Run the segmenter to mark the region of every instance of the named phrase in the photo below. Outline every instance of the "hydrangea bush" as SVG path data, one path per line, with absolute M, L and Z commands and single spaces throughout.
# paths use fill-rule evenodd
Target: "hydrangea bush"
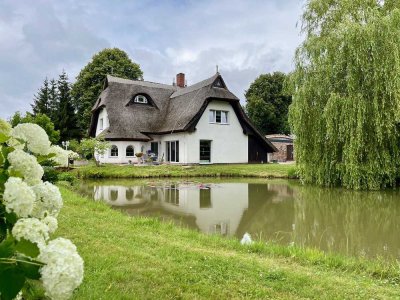
M 13 128 L 6 122 L 0 119 L 0 299 L 31 298 L 33 291 L 28 287 L 35 283 L 41 283 L 45 291 L 45 295 L 52 299 L 68 299 L 76 288 L 81 284 L 83 277 L 83 261 L 72 242 L 64 238 L 50 239 L 50 235 L 57 230 L 57 217 L 62 207 L 62 198 L 58 188 L 51 183 L 42 181 L 43 169 L 39 163 L 50 159 L 56 164 L 64 167 L 75 154 L 56 146 L 51 146 L 46 132 L 36 124 L 20 124 Z

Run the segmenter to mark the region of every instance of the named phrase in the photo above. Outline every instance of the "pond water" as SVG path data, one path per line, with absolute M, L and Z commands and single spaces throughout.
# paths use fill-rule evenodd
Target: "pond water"
M 338 189 L 326 189 L 310 186 L 302 186 L 296 181 L 275 180 L 231 179 L 202 179 L 180 180 L 126 180 L 100 181 L 84 181 L 79 188 L 80 192 L 91 197 L 96 201 L 103 201 L 113 207 L 133 216 L 141 215 L 158 217 L 209 234 L 217 234 L 225 236 L 234 236 L 240 239 L 248 231 L 254 240 L 274 241 L 286 245 L 294 244 L 299 246 L 314 247 L 327 252 L 334 252 L 352 256 L 381 257 L 388 260 L 400 259 L 400 191 L 361 192 Z

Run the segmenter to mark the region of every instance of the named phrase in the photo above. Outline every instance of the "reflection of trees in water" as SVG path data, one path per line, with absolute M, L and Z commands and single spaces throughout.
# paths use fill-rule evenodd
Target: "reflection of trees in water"
M 286 184 L 261 184 L 248 184 L 249 198 L 249 202 L 248 209 L 244 213 L 235 236 L 241 238 L 245 232 L 249 232 L 254 239 L 275 240 L 285 243 L 289 242 L 294 217 L 293 212 L 293 189 Z
M 382 256 L 400 257 L 400 240 L 398 236 L 400 225 L 398 221 L 400 214 L 400 193 L 395 191 L 367 192 L 361 192 L 338 189 L 325 189 L 309 186 L 291 186 L 284 183 L 280 184 L 249 184 L 249 206 L 243 216 L 236 234 L 240 239 L 246 231 L 250 233 L 254 239 L 274 240 L 286 245 L 292 242 L 300 246 L 314 247 L 327 251 L 359 256 L 363 255 L 373 257 L 377 255 Z
M 297 187 L 298 193 L 294 204 L 295 218 L 294 243 L 301 245 L 314 246 L 326 251 L 333 251 L 351 255 L 382 256 L 393 256 L 400 257 L 399 249 L 400 245 L 398 234 L 400 227 L 398 220 L 400 213 L 399 193 L 392 191 L 370 192 L 361 192 L 338 189 L 323 189 L 315 187 Z

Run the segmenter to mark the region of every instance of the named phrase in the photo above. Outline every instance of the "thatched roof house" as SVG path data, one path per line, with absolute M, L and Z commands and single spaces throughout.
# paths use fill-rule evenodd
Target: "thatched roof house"
M 190 86 L 185 85 L 184 74 L 180 73 L 177 77 L 177 84 L 169 85 L 143 81 L 129 80 L 111 76 L 107 76 L 104 89 L 93 107 L 91 125 L 89 130 L 90 136 L 104 135 L 105 139 L 111 141 L 113 145 L 108 154 L 99 159 L 104 162 L 122 163 L 135 160 L 135 153 L 152 151 L 158 159 L 171 162 L 188 163 L 235 163 L 267 161 L 267 153 L 275 151 L 275 147 L 255 129 L 243 111 L 238 98 L 228 90 L 224 81 L 219 73 L 205 80 Z

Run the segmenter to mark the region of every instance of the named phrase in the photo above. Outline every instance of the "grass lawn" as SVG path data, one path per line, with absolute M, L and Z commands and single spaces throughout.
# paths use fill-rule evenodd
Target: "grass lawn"
M 59 227 L 57 234 L 71 239 L 76 245 L 85 262 L 85 277 L 83 283 L 74 295 L 74 299 L 228 299 L 234 298 L 311 299 L 377 299 L 400 298 L 400 266 L 385 266 L 377 262 L 369 262 L 335 256 L 327 256 L 318 251 L 258 243 L 248 246 L 242 246 L 238 241 L 215 236 L 208 236 L 149 218 L 127 216 L 110 208 L 104 204 L 81 197 L 66 187 L 61 187 L 64 202 L 64 206 L 59 217 Z
M 149 166 L 115 165 L 108 164 L 97 167 L 94 165 L 90 165 L 76 168 L 73 172 L 82 178 L 137 178 L 160 177 L 216 177 L 220 176 L 233 177 L 249 177 L 272 178 L 296 178 L 295 165 L 291 164 L 240 164 L 218 165 L 196 165 L 192 166 L 170 165 Z

